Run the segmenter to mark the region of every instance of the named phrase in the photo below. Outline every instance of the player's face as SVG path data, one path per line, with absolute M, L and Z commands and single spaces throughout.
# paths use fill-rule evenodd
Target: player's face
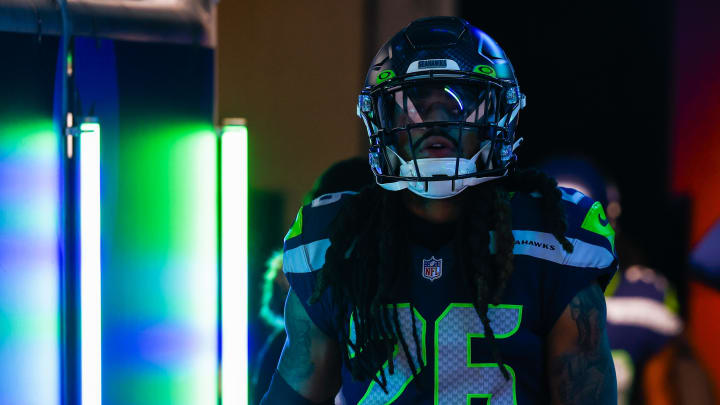
M 481 123 L 487 120 L 490 100 L 484 98 L 480 89 L 461 85 L 426 84 L 419 86 L 402 88 L 390 93 L 386 99 L 385 110 L 393 129 L 408 127 L 409 129 L 394 132 L 392 142 L 396 152 L 405 160 L 425 158 L 462 157 L 467 159 L 473 156 L 487 139 L 480 135 L 477 126 L 462 125 L 466 123 Z

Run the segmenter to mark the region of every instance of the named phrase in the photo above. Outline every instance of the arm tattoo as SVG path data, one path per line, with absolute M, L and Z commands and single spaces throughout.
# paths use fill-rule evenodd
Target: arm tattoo
M 550 360 L 551 386 L 560 404 L 617 404 L 616 382 L 613 362 L 605 329 L 606 314 L 605 299 L 601 290 L 598 285 L 594 284 L 577 294 L 568 306 L 578 334 L 576 346 Z
M 287 338 L 278 367 L 279 372 L 292 388 L 296 388 L 304 383 L 312 374 L 315 368 L 314 364 L 311 357 L 311 340 L 312 328 L 315 327 L 305 310 L 296 294 L 291 290 L 286 301 L 285 310 L 285 324 L 288 337 Z

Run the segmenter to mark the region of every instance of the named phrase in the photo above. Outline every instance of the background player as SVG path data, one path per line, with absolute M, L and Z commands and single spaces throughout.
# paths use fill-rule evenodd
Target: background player
M 620 192 L 593 164 L 582 158 L 557 157 L 549 160 L 540 166 L 543 172 L 555 178 L 560 186 L 576 188 L 599 202 L 606 208 L 608 220 L 616 232 L 616 249 L 620 263 L 620 270 L 612 279 L 605 293 L 608 313 L 607 328 L 609 341 L 614 361 L 618 384 L 618 401 L 619 405 L 647 403 L 655 403 L 644 397 L 643 381 L 648 382 L 645 370 L 650 359 L 674 342 L 679 343 L 679 339 L 674 341 L 682 331 L 683 323 L 680 317 L 676 292 L 666 278 L 644 265 L 647 261 L 644 254 L 621 231 L 618 221 L 622 211 Z M 674 385 L 678 380 L 672 381 L 653 381 L 653 386 L 666 387 Z M 685 403 L 676 398 L 671 403 Z
M 285 327 L 282 312 L 284 300 L 288 293 L 289 285 L 282 271 L 283 260 L 281 250 L 273 253 L 266 263 L 266 269 L 263 279 L 263 290 L 260 317 L 265 324 L 271 328 L 271 332 L 262 347 L 252 373 L 253 393 L 255 394 L 254 403 L 258 403 L 269 385 L 286 339 Z M 336 162 L 318 177 L 312 189 L 304 199 L 304 204 L 308 204 L 320 196 L 349 190 L 358 191 L 374 183 L 374 177 L 368 169 L 366 159 L 355 157 Z

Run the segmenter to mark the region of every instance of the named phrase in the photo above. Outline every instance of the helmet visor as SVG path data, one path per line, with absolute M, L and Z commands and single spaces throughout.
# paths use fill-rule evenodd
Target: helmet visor
M 433 158 L 454 158 L 471 159 L 484 149 L 487 153 L 476 161 L 479 171 L 487 168 L 487 158 L 495 138 L 499 96 L 503 94 L 501 86 L 491 82 L 468 83 L 468 82 L 408 81 L 403 85 L 384 91 L 377 101 L 378 114 L 384 128 L 388 128 L 383 137 L 387 162 L 391 173 L 397 175 L 399 165 L 414 159 Z
M 456 122 L 482 125 L 496 122 L 498 95 L 502 93 L 502 87 L 491 82 L 471 83 L 444 83 L 433 81 L 420 81 L 415 83 L 410 82 L 384 92 L 378 101 L 379 114 L 385 128 L 401 128 L 416 124 L 435 122 Z

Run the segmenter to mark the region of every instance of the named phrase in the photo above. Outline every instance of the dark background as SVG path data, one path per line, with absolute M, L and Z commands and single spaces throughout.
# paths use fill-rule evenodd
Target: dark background
M 584 157 L 600 168 L 608 177 L 616 182 L 621 193 L 623 212 L 619 226 L 638 248 L 637 258 L 633 258 L 664 273 L 677 283 L 681 283 L 681 272 L 684 266 L 688 229 L 688 205 L 684 198 L 671 195 L 669 181 L 672 101 L 673 19 L 674 2 L 667 0 L 652 0 L 589 2 L 527 2 L 520 7 L 515 3 L 466 1 L 461 2 L 460 15 L 486 32 L 501 44 L 513 63 L 523 92 L 527 95 L 528 105 L 522 112 L 518 135 L 526 140 L 518 151 L 522 167 L 537 165 L 553 155 L 571 155 Z

